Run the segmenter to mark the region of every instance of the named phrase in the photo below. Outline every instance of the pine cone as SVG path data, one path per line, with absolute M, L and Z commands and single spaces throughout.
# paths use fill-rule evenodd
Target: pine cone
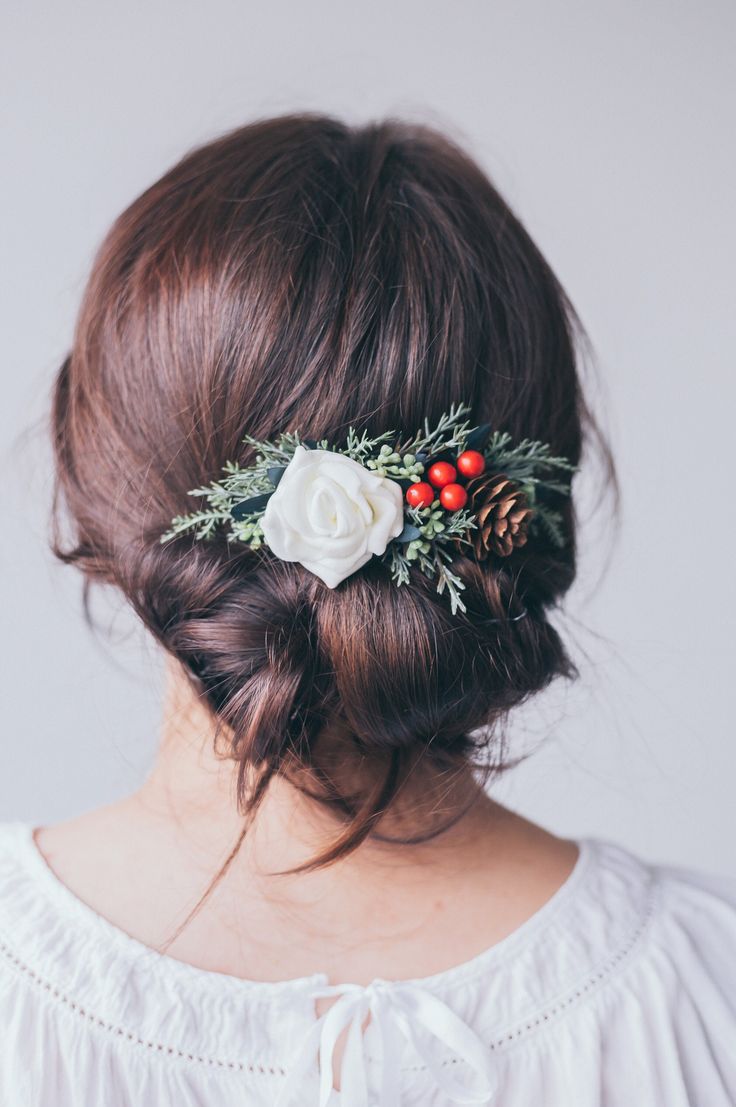
M 466 482 L 466 490 L 468 497 L 467 510 L 476 517 L 477 528 L 468 529 L 467 536 L 472 544 L 473 551 L 477 560 L 484 560 L 491 552 L 503 557 L 510 555 L 515 547 L 521 547 L 527 542 L 528 528 L 532 513 L 527 497 L 521 488 L 504 474 L 492 474 L 484 473 Z

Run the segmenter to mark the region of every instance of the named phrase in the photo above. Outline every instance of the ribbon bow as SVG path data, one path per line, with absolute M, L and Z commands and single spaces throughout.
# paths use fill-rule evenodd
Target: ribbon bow
M 399 1033 L 411 1043 L 438 1086 L 452 1101 L 461 1104 L 487 1104 L 495 1093 L 496 1081 L 491 1067 L 488 1049 L 471 1029 L 440 999 L 424 989 L 410 983 L 376 980 L 366 987 L 352 984 L 327 986 L 314 992 L 313 998 L 339 996 L 337 1000 L 315 1023 L 308 1035 L 277 1101 L 277 1107 L 289 1107 L 298 1091 L 303 1094 L 302 1082 L 318 1052 L 320 1075 L 319 1107 L 328 1107 L 334 1084 L 334 1051 L 340 1035 L 347 1029 L 345 1048 L 339 1071 L 340 1103 L 345 1107 L 369 1107 L 366 1065 L 363 1043 L 363 1024 L 369 1014 L 381 1042 L 380 1091 L 376 1107 L 400 1107 Z M 482 1079 L 483 1087 L 473 1091 L 453 1079 L 437 1058 L 435 1042 L 431 1039 L 436 1039 L 465 1061 Z

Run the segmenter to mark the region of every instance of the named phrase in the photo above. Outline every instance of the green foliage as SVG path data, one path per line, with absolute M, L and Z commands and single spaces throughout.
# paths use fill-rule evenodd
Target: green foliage
M 426 419 L 423 428 L 403 443 L 391 429 L 373 437 L 350 427 L 343 447 L 333 446 L 324 438 L 319 441 L 304 440 L 295 432 L 282 432 L 275 441 L 263 441 L 246 434 L 242 442 L 256 451 L 254 462 L 245 468 L 232 461 L 225 462 L 222 478 L 188 493 L 207 501 L 207 507 L 174 517 L 159 541 L 166 542 L 190 532 L 195 540 L 212 538 L 222 526 L 229 540 L 244 543 L 256 550 L 264 543 L 261 521 L 267 498 L 276 489 L 281 472 L 290 463 L 298 446 L 330 450 L 347 456 L 379 476 L 408 483 L 419 481 L 435 455 L 448 451 L 459 453 L 468 448 L 480 449 L 486 460 L 486 472 L 505 475 L 523 488 L 533 509 L 530 528 L 540 527 L 554 544 L 564 546 L 563 516 L 545 502 L 546 493 L 569 495 L 571 476 L 577 468 L 566 459 L 552 455 L 549 445 L 527 439 L 515 444 L 508 433 L 468 425 L 469 404 L 453 404 L 432 429 Z M 449 594 L 452 613 L 466 610 L 460 595 L 464 585 L 451 566 L 478 523 L 466 508 L 449 513 L 436 498 L 428 508 L 415 508 L 404 501 L 404 521 L 419 532 L 406 541 L 392 540 L 380 558 L 386 563 L 393 581 L 399 586 L 409 583 L 413 566 L 437 582 L 437 592 Z
M 470 412 L 470 405 L 463 403 L 451 405 L 449 413 L 443 414 L 434 430 L 430 429 L 428 422 L 425 418 L 423 431 L 418 431 L 416 435 L 401 446 L 402 453 L 408 452 L 413 455 L 423 451 L 429 454 L 436 454 L 448 449 L 457 449 L 460 453 L 465 447 L 465 441 L 471 429 L 467 421 L 460 422 L 461 417 Z
M 550 509 L 539 495 L 550 492 L 565 495 L 570 495 L 570 480 L 577 468 L 565 458 L 552 455 L 548 444 L 526 439 L 513 446 L 509 433 L 495 431 L 489 438 L 484 450 L 488 470 L 504 474 L 522 486 L 533 509 L 530 524 L 530 531 L 543 530 L 555 545 L 563 547 L 566 541 L 562 528 L 563 518 L 560 512 Z

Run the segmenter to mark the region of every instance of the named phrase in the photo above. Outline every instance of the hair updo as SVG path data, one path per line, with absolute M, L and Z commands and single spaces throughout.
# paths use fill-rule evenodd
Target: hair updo
M 579 463 L 585 428 L 595 428 L 584 402 L 576 366 L 574 312 L 550 268 L 520 223 L 477 165 L 450 140 L 429 128 L 391 120 L 354 128 L 323 115 L 301 114 L 256 121 L 191 152 L 139 197 L 115 222 L 99 251 L 84 296 L 71 349 L 54 382 L 52 414 L 56 464 L 54 554 L 80 567 L 87 579 L 116 584 L 163 648 L 178 659 L 229 738 L 228 755 L 238 762 L 238 802 L 246 813 L 277 773 L 315 780 L 315 796 L 332 807 L 343 823 L 338 842 L 321 860 L 343 855 L 374 829 L 419 757 L 438 771 L 468 763 L 482 731 L 487 749 L 508 711 L 560 675 L 572 676 L 576 670 L 546 614 L 567 590 L 576 574 L 572 500 L 559 496 L 567 542 L 559 549 L 540 532 L 506 558 L 479 563 L 458 554 L 452 567 L 464 581 L 467 612 L 451 615 L 447 597 L 415 567 L 409 584 L 397 587 L 377 558 L 332 590 L 301 566 L 224 539 L 158 541 L 173 516 L 193 508 L 188 491 L 220 477 L 226 460 L 252 465 L 255 456 L 242 437 L 273 438 L 283 430 L 340 442 L 351 425 L 376 435 L 390 428 L 408 435 L 462 400 L 471 404 L 471 421 L 549 443 L 554 453 Z M 341 739 L 377 769 L 378 787 L 345 795 L 329 779 L 329 728 L 339 723 Z M 66 547 L 58 536 L 62 499 L 71 519 L 73 538 Z M 504 617 L 522 605 L 529 616 L 513 622 Z

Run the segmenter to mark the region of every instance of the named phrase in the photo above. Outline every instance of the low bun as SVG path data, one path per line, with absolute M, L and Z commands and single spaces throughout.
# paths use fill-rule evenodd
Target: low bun
M 471 730 L 494 724 L 508 710 L 570 668 L 560 639 L 539 609 L 524 608 L 524 598 L 515 595 L 506 573 L 485 570 L 460 557 L 453 567 L 466 584 L 463 597 L 468 612 L 452 615 L 446 597 L 438 596 L 433 582 L 419 577 L 408 587 L 397 588 L 378 567 L 356 579 L 344 595 L 334 594 L 320 599 L 316 618 L 322 647 L 334 668 L 337 697 L 362 749 L 380 751 L 426 747 L 436 752 L 469 753 Z M 514 609 L 525 617 L 513 618 Z
M 418 757 L 438 771 L 464 764 L 477 751 L 476 731 L 497 731 L 500 720 L 513 708 L 560 676 L 572 676 L 575 671 L 560 638 L 531 589 L 524 589 L 524 566 L 489 568 L 459 556 L 453 568 L 463 578 L 466 612 L 452 615 L 446 598 L 436 592 L 436 583 L 419 574 L 409 585 L 396 588 L 382 564 L 375 561 L 333 590 L 297 564 L 276 560 L 265 551 L 242 550 L 238 555 L 224 543 L 179 542 L 151 548 L 130 572 L 129 595 L 139 614 L 168 652 L 180 660 L 229 736 L 228 756 L 240 763 L 238 789 L 242 807 L 248 808 L 248 784 L 257 778 L 261 791 L 274 773 L 311 775 L 318 771 L 324 785 L 334 750 L 324 746 L 325 728 L 339 718 L 341 743 L 349 742 L 356 755 L 382 767 L 396 792 L 402 776 L 397 768 L 410 766 Z M 342 813 L 352 819 L 350 845 L 366 833 L 366 817 L 358 818 L 359 797 L 338 796 Z
M 586 428 L 596 431 L 583 400 L 576 365 L 574 312 L 546 261 L 482 171 L 448 139 L 427 128 L 390 121 L 353 129 L 328 116 L 296 115 L 256 122 L 193 152 L 138 198 L 114 225 L 99 252 L 86 290 L 71 351 L 56 379 L 52 415 L 57 477 L 55 513 L 68 509 L 74 540 L 65 546 L 58 525 L 52 544 L 56 555 L 93 578 L 117 584 L 163 648 L 180 661 L 228 739 L 228 755 L 238 762 L 238 796 L 244 812 L 253 808 L 275 774 L 283 774 L 334 809 L 346 827 L 328 859 L 354 846 L 375 828 L 417 760 L 437 770 L 466 766 L 479 747 L 492 748 L 506 713 L 559 676 L 573 677 L 575 668 L 548 617 L 575 577 L 574 508 L 560 496 L 565 544 L 561 547 L 539 533 L 509 555 L 479 562 L 458 553 L 451 568 L 463 579 L 465 612 L 451 613 L 447 597 L 414 566 L 409 583 L 398 587 L 377 558 L 332 590 L 302 566 L 224 539 L 158 541 L 173 516 L 188 509 L 187 490 L 218 478 L 226 462 L 250 463 L 244 436 L 268 440 L 285 431 L 338 441 L 351 425 L 374 436 L 389 428 L 410 433 L 461 400 L 470 404 L 472 421 L 548 443 L 555 454 L 579 464 Z M 347 746 L 365 767 L 366 785 L 345 789 L 332 769 Z

